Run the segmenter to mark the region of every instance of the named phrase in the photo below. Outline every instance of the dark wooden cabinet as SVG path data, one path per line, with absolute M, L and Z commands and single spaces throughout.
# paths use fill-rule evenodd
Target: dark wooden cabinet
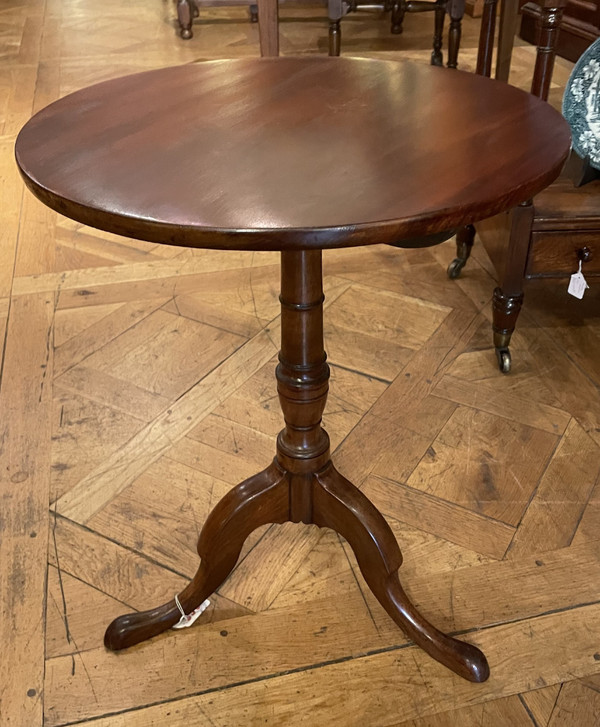
M 600 37 L 600 0 L 569 0 L 566 7 L 562 21 L 557 50 L 558 55 L 575 62 L 583 52 L 596 38 Z M 521 22 L 520 37 L 529 42 L 537 45 L 537 19 L 540 13 L 539 7 L 536 3 L 525 0 L 521 0 Z

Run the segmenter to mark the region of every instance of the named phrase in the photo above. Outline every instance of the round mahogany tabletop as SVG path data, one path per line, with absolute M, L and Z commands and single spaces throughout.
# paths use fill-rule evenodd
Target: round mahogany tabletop
M 559 173 L 570 148 L 568 124 L 552 107 L 527 93 L 477 75 L 410 62 L 320 57 L 286 57 L 205 62 L 155 70 L 107 81 L 72 94 L 48 106 L 26 123 L 16 142 L 16 158 L 27 185 L 46 205 L 79 222 L 130 237 L 192 247 L 266 250 L 334 247 L 393 242 L 433 234 L 490 216 L 525 201 L 548 185 Z

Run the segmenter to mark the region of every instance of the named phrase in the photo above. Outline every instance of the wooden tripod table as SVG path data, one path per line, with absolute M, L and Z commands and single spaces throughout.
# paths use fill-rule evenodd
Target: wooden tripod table
M 374 505 L 336 470 L 330 458 L 328 434 L 320 427 L 328 390 L 329 371 L 323 344 L 322 249 L 380 243 L 399 243 L 405 247 L 435 244 L 450 230 L 520 204 L 556 178 L 569 151 L 570 133 L 562 117 L 548 105 L 523 92 L 480 76 L 412 63 L 314 57 L 207 62 L 147 72 L 102 83 L 68 96 L 46 108 L 29 121 L 17 138 L 16 157 L 27 185 L 46 205 L 82 223 L 130 237 L 172 245 L 220 249 L 281 251 L 281 349 L 276 377 L 285 426 L 277 438 L 276 459 L 263 471 L 238 485 L 221 500 L 206 521 L 197 545 L 201 561 L 195 577 L 177 598 L 188 615 L 224 582 L 235 566 L 246 537 L 261 524 L 300 521 L 334 529 L 351 544 L 365 580 L 391 618 L 425 651 L 464 678 L 483 682 L 490 672 L 484 655 L 474 646 L 444 635 L 422 617 L 408 599 L 397 576 L 403 557 L 389 526 Z M 173 626 L 180 618 L 179 606 L 173 601 L 154 609 L 117 618 L 106 631 L 105 646 L 116 651 L 149 638 Z

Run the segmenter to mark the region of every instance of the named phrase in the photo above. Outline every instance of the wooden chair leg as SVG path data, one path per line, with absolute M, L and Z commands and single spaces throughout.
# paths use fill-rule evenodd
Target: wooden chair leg
M 328 33 L 329 49 L 329 56 L 339 56 L 341 48 L 341 30 L 340 21 L 351 8 L 345 0 L 327 0 L 327 11 L 329 23 Z
M 450 16 L 450 24 L 448 44 L 448 55 L 447 68 L 457 68 L 458 62 L 458 55 L 460 47 L 460 43 L 462 32 L 462 16 L 458 17 L 454 17 Z
M 401 34 L 403 30 L 403 23 L 406 12 L 406 5 L 405 0 L 395 0 L 392 7 L 391 24 L 391 34 Z
M 443 59 L 442 48 L 444 23 L 446 11 L 446 0 L 436 0 L 434 14 L 435 12 L 433 48 L 431 58 L 431 65 L 443 66 Z
M 261 57 L 277 57 L 279 54 L 279 28 L 278 5 L 278 0 L 257 0 L 259 22 L 258 25 Z
M 473 246 L 475 234 L 475 229 L 473 225 L 468 225 L 459 229 L 456 235 L 457 256 L 449 265 L 447 270 L 448 278 L 453 279 L 458 278 L 470 255 Z
M 339 19 L 335 20 L 330 19 L 328 36 L 329 42 L 329 56 L 340 56 L 341 46 L 341 27 Z
M 483 75 L 489 77 L 491 73 L 492 57 L 493 53 L 497 6 L 498 0 L 484 0 L 484 6 L 480 29 L 476 74 Z
M 189 39 L 193 37 L 192 26 L 192 22 L 194 14 L 198 15 L 198 7 L 190 0 L 178 0 L 177 9 L 178 22 L 180 27 L 180 37 L 183 39 Z
M 495 289 L 493 297 L 493 337 L 499 368 L 502 373 L 509 373 L 512 364 L 509 345 L 523 301 L 523 286 L 527 256 L 531 235 L 531 229 L 534 211 L 532 202 L 528 201 L 515 209 L 512 214 L 510 233 L 506 262 L 502 286 Z
M 500 10 L 500 16 L 497 49 L 496 71 L 495 76 L 498 80 L 508 82 L 510 71 L 510 67 L 515 36 L 518 28 L 520 3 L 516 0 L 502 0 Z

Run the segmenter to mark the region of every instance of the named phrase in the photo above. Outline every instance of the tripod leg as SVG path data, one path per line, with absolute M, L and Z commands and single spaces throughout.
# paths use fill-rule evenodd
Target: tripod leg
M 387 522 L 371 502 L 330 464 L 326 469 L 315 475 L 316 483 L 314 493 L 314 521 L 317 525 L 334 529 L 347 540 L 354 552 L 365 581 L 392 619 L 401 627 L 408 637 L 435 659 L 465 679 L 476 682 L 485 681 L 489 675 L 489 667 L 483 653 L 476 647 L 443 634 L 431 624 L 418 612 L 405 593 L 398 578 L 398 569 L 402 561 L 400 549 Z
M 218 589 L 234 568 L 247 536 L 258 527 L 265 524 L 287 522 L 289 513 L 289 487 L 287 475 L 273 462 L 267 469 L 239 484 L 220 501 L 209 516 L 202 530 L 198 544 L 198 552 L 201 558 L 201 564 L 194 578 L 179 596 L 180 603 L 186 614 L 190 613 Z M 120 616 L 110 624 L 105 634 L 104 645 L 111 650 L 119 650 L 148 639 L 172 627 L 182 616 L 174 599 L 167 603 L 152 610 Z

